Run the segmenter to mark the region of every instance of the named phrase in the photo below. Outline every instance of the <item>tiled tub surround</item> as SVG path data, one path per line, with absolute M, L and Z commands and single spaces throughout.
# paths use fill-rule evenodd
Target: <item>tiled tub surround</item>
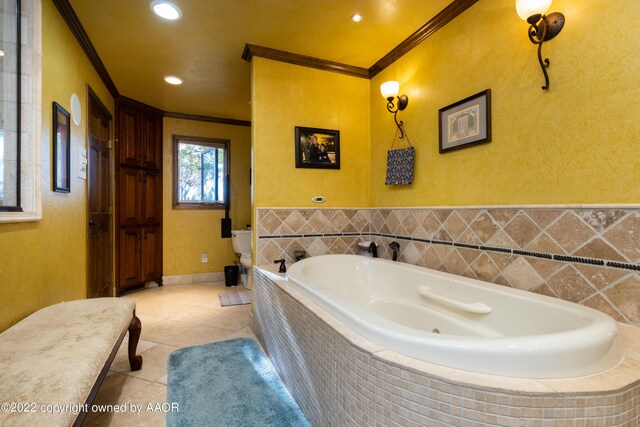
M 332 253 L 357 253 L 358 240 L 373 240 L 379 244 L 379 257 L 391 259 L 388 243 L 397 239 L 401 247 L 399 261 L 556 297 L 601 310 L 621 322 L 640 325 L 640 208 L 596 206 L 592 207 L 509 207 L 354 209 L 327 209 L 261 208 L 257 209 L 257 265 L 264 265 L 283 257 L 291 264 L 294 250 L 304 249 L 311 256 Z
M 348 329 L 336 319 L 289 285 L 286 279 L 270 270 L 255 268 L 254 273 L 254 315 L 252 326 L 284 382 L 312 424 L 320 426 L 538 426 L 610 426 L 637 427 L 640 423 L 640 339 L 637 328 L 621 324 L 621 344 L 626 354 L 625 361 L 612 370 L 595 376 L 560 380 L 529 380 L 491 376 L 448 368 L 400 355 L 368 341 Z

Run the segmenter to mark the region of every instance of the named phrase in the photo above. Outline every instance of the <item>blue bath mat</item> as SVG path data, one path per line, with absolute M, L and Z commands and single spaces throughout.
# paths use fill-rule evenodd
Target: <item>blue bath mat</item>
M 305 417 L 254 340 L 246 338 L 241 338 L 204 345 L 184 348 L 171 353 L 168 360 L 168 382 L 167 403 L 178 403 L 180 411 L 168 412 L 166 418 L 167 426 L 223 426 L 227 427 L 264 426 L 310 426 Z

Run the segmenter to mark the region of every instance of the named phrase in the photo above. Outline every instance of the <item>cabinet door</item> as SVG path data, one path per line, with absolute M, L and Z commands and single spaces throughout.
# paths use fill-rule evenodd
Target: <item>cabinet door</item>
M 140 247 L 141 237 L 140 228 L 124 228 L 119 231 L 119 252 L 118 256 L 119 264 L 119 280 L 118 285 L 120 289 L 137 285 L 140 281 L 140 270 L 141 266 L 140 251 Z
M 145 114 L 142 120 L 143 124 L 143 137 L 142 141 L 143 159 L 143 166 L 144 168 L 157 170 L 161 168 L 162 148 L 162 117 L 149 114 Z
M 143 177 L 142 184 L 143 188 L 142 193 L 142 223 L 147 224 L 157 224 L 161 223 L 162 213 L 162 185 L 160 172 L 146 171 Z
M 162 234 L 160 226 L 146 226 L 142 228 L 141 253 L 141 282 L 154 281 L 162 278 Z
M 142 190 L 143 182 L 142 184 L 143 177 L 141 172 L 137 169 L 125 168 L 120 168 L 119 175 L 119 183 L 118 187 L 119 191 L 118 199 L 119 223 L 120 226 L 133 226 L 141 223 L 142 217 L 142 198 L 143 194 Z
M 125 107 L 121 107 L 119 112 L 118 139 L 117 145 L 118 149 L 118 158 L 120 165 L 133 166 L 140 166 L 142 162 L 142 149 L 140 148 L 142 140 L 142 113 Z

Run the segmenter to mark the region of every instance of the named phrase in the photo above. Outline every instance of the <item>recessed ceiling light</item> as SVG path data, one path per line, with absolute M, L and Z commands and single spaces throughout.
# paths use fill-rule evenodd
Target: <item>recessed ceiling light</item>
M 181 79 L 175 76 L 165 76 L 164 78 L 165 82 L 166 82 L 173 85 L 180 85 L 184 82 Z
M 168 1 L 164 0 L 155 0 L 151 2 L 151 8 L 155 14 L 165 19 L 170 20 L 178 20 L 181 16 L 181 12 L 179 8 L 172 3 Z
M 353 15 L 352 14 L 351 20 L 355 22 L 360 22 L 363 18 L 361 14 L 357 13 Z
M 3 57 L 5 55 L 4 52 L 5 51 L 0 50 L 0 57 Z

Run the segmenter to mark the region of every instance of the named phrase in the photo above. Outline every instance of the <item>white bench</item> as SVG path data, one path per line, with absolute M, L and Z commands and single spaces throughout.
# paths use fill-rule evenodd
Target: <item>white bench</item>
M 135 316 L 135 302 L 119 298 L 98 298 L 61 303 L 41 309 L 0 334 L 0 425 L 23 426 L 62 426 L 81 425 L 125 335 L 129 332 L 128 354 L 131 371 L 139 370 L 142 365 L 142 357 L 135 354 L 141 330 L 140 320 Z

